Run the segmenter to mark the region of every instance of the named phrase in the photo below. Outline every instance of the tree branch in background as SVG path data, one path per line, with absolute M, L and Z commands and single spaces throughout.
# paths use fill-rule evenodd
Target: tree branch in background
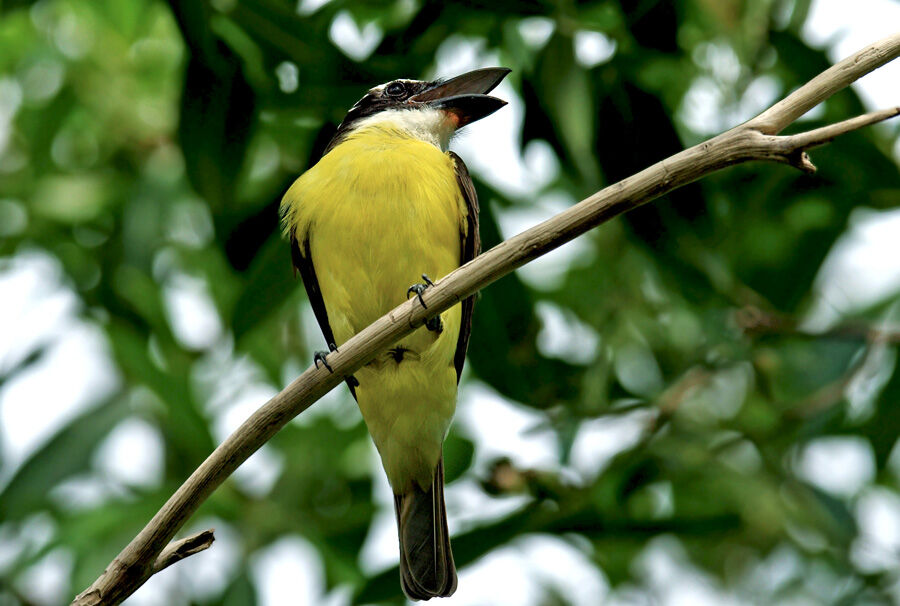
M 287 423 L 368 361 L 422 324 L 429 317 L 448 308 L 514 270 L 623 213 L 725 167 L 757 160 L 787 163 L 809 173 L 815 170 L 805 151 L 828 142 L 836 136 L 899 114 L 900 107 L 877 112 L 797 135 L 777 137 L 778 133 L 807 111 L 861 77 L 900 55 L 900 32 L 875 43 L 830 68 L 752 120 L 657 163 L 639 173 L 606 188 L 544 222 L 505 241 L 440 280 L 424 294 L 427 310 L 415 298 L 397 307 L 352 338 L 327 357 L 334 372 L 312 366 L 274 397 L 256 411 L 202 463 L 142 530 L 111 563 L 103 574 L 72 603 L 82 606 L 119 604 L 157 571 L 157 558 L 188 518 L 231 473 Z
M 819 332 L 801 328 L 796 319 L 780 314 L 763 311 L 756 307 L 748 306 L 736 311 L 734 317 L 739 329 L 744 333 L 750 336 L 773 334 L 785 336 L 793 336 L 813 339 L 820 338 L 826 338 L 863 341 L 869 343 L 900 344 L 900 328 L 890 329 L 886 327 L 875 327 L 861 323 L 847 323 Z

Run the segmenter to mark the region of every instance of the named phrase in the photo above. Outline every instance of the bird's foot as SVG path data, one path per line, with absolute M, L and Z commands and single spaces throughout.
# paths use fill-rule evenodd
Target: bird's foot
M 422 307 L 427 309 L 427 306 L 423 300 L 422 295 L 430 285 L 433 288 L 434 284 L 428 276 L 423 273 L 422 276 L 424 283 L 417 283 L 410 286 L 407 291 L 407 298 L 409 298 L 410 294 L 415 293 Z
M 326 358 L 329 353 L 338 351 L 338 349 L 334 343 L 328 343 L 329 351 L 318 351 L 314 352 L 314 363 L 317 369 L 320 362 L 332 373 L 334 372 L 332 368 L 327 362 Z M 350 375 L 345 378 L 351 387 L 359 387 L 359 382 L 354 375 Z
M 424 301 L 422 295 L 428 287 L 433 287 L 434 284 L 427 274 L 422 274 L 423 283 L 416 283 L 409 287 L 407 291 L 407 298 L 414 293 L 417 297 L 422 307 L 428 309 Z M 439 315 L 428 319 L 424 322 L 426 327 L 429 331 L 437 332 L 439 335 L 443 330 L 443 324 Z
M 430 331 L 435 332 L 438 334 L 442 333 L 443 329 L 443 324 L 440 316 L 435 316 L 430 318 L 425 321 L 425 327 Z
M 318 369 L 320 361 L 324 367 L 332 373 L 334 372 L 332 368 L 328 363 L 326 358 L 328 354 L 332 352 L 337 351 L 337 346 L 333 343 L 328 343 L 329 351 L 320 350 L 314 352 L 314 364 Z

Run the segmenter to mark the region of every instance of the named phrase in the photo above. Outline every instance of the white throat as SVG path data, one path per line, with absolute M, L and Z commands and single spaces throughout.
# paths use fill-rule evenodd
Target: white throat
M 357 130 L 372 126 L 380 126 L 399 129 L 407 133 L 411 136 L 431 144 L 444 151 L 448 150 L 449 142 L 456 129 L 456 124 L 446 113 L 438 109 L 430 108 L 419 108 L 404 110 L 385 110 L 371 116 L 361 119 L 353 130 Z

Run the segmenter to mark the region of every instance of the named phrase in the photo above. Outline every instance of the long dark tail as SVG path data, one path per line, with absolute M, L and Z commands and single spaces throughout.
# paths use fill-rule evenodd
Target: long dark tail
M 443 492 L 444 486 L 443 458 L 438 463 L 431 487 L 423 492 L 414 481 L 412 491 L 402 495 L 394 495 L 399 534 L 401 583 L 405 594 L 412 600 L 427 600 L 433 597 L 448 597 L 456 591 L 457 577 L 450 543 Z

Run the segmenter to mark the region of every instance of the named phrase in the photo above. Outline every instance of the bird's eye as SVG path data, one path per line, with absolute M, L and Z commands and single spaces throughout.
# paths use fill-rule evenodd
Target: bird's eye
M 392 82 L 386 87 L 385 91 L 388 96 L 396 98 L 403 97 L 406 93 L 406 86 L 401 82 Z

